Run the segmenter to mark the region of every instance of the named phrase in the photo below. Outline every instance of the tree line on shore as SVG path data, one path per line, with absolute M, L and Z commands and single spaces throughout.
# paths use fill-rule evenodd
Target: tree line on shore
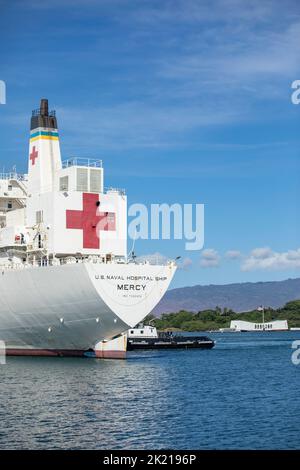
M 237 313 L 230 309 L 226 308 L 221 309 L 218 305 L 215 309 L 204 310 L 196 312 L 192 312 L 181 310 L 175 313 L 162 314 L 158 319 L 150 314 L 144 322 L 149 324 L 149 320 L 158 330 L 198 331 L 217 330 L 221 328 L 229 328 L 231 320 L 241 320 L 258 323 L 262 323 L 262 311 L 256 310 Z M 274 309 L 271 307 L 264 307 L 264 313 L 265 322 L 277 320 L 288 320 L 289 327 L 300 327 L 300 300 L 296 300 L 286 303 L 282 308 Z

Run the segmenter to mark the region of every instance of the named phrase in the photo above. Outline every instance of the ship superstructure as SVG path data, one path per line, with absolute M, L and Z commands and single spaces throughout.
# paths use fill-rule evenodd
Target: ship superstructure
M 124 190 L 104 188 L 104 169 L 101 160 L 86 158 L 72 158 L 65 161 L 61 159 L 57 119 L 54 111 L 49 112 L 47 100 L 43 99 L 39 109 L 32 112 L 28 162 L 28 175 L 22 176 L 16 174 L 0 178 L 0 201 L 2 205 L 0 237 L 0 299 L 0 339 L 5 341 L 8 352 L 16 354 L 80 354 L 89 349 L 94 349 L 97 342 L 111 339 L 139 323 L 155 306 L 164 294 L 176 270 L 175 263 L 171 261 L 165 265 L 151 265 L 146 262 L 139 264 L 127 258 L 127 198 Z
M 16 211 L 25 207 L 26 203 L 27 195 L 28 191 L 27 184 L 28 180 L 27 175 L 18 174 L 15 170 L 10 172 L 4 172 L 0 173 L 0 228 L 5 227 L 6 223 L 6 217 L 9 211 Z

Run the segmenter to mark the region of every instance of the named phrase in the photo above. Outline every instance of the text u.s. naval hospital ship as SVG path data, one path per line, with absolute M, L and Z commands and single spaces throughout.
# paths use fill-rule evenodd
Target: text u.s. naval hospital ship
M 171 261 L 165 265 L 152 265 L 146 262 L 140 264 L 127 260 L 127 203 L 124 191 L 113 189 L 104 190 L 104 172 L 101 161 L 88 159 L 61 161 L 59 138 L 55 111 L 48 112 L 48 101 L 43 98 L 39 109 L 32 112 L 27 176 L 14 173 L 0 175 L 0 340 L 5 342 L 7 353 L 17 355 L 83 355 L 87 351 L 93 349 L 99 357 L 119 357 L 122 353 L 122 344 L 127 341 L 120 334 L 142 321 L 161 299 L 167 289 L 176 269 L 175 263 Z

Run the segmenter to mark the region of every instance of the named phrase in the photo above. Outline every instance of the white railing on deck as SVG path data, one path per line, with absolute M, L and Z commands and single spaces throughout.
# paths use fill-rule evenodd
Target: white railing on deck
M 15 270 L 36 267 L 55 266 L 69 264 L 94 263 L 95 264 L 108 264 L 112 263 L 121 264 L 127 263 L 127 260 L 120 258 L 115 258 L 109 259 L 105 257 L 91 255 L 87 258 L 78 258 L 71 256 L 64 257 L 60 258 L 53 258 L 47 259 L 46 257 L 39 259 L 34 260 L 30 260 L 22 262 L 21 260 L 16 262 L 12 261 L 1 262 L 1 257 L 0 260 L 0 270 Z M 26 255 L 24 251 L 24 259 Z
M 46 257 L 42 259 L 31 260 L 22 262 L 21 259 L 19 262 L 9 261 L 5 261 L 0 259 L 0 273 L 9 270 L 21 270 L 31 268 L 40 268 L 50 266 L 58 266 L 68 264 L 80 264 L 84 263 L 103 264 L 128 264 L 133 263 L 139 265 L 150 265 L 149 261 L 137 262 L 124 258 L 119 258 L 107 259 L 104 257 L 93 256 L 88 258 L 78 258 L 70 256 L 63 258 L 55 258 L 47 259 Z M 167 265 L 175 261 L 170 260 L 162 264 Z M 24 252 L 24 258 L 26 255 Z
M 74 166 L 80 166 L 96 168 L 102 168 L 102 160 L 86 157 L 72 157 L 62 162 L 62 168 L 66 168 Z
M 19 174 L 14 172 L 10 172 L 8 173 L 0 173 L 0 180 L 12 180 L 23 181 L 27 181 L 28 179 L 28 175 L 26 174 Z
M 115 192 L 121 195 L 125 195 L 126 193 L 125 189 L 121 188 L 105 187 L 104 190 L 105 193 L 111 192 Z

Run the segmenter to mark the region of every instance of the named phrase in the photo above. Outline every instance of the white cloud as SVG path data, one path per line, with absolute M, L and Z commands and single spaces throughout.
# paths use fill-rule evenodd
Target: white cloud
M 201 256 L 200 262 L 200 266 L 204 268 L 214 267 L 218 267 L 220 263 L 220 257 L 217 251 L 213 249 L 206 249 L 202 251 Z
M 199 98 L 199 92 L 205 91 L 211 102 L 214 100 L 229 105 L 231 109 L 243 116 L 247 115 L 250 110 L 246 104 L 249 100 L 255 100 L 278 97 L 285 98 L 281 90 L 281 82 L 297 75 L 300 56 L 299 44 L 300 40 L 300 21 L 294 21 L 283 26 L 280 30 L 266 26 L 256 29 L 253 24 L 246 28 L 234 27 L 229 31 L 228 25 L 222 26 L 216 32 L 218 40 L 214 40 L 207 29 L 198 36 L 185 39 L 186 48 L 173 57 L 165 57 L 159 73 L 168 80 L 177 80 L 177 96 L 195 97 Z
M 229 259 L 239 259 L 242 255 L 240 251 L 238 250 L 229 250 L 225 253 L 225 257 Z
M 266 270 L 279 270 L 300 269 L 300 248 L 296 250 L 289 250 L 285 252 L 275 252 L 268 248 L 257 248 L 251 251 L 250 255 L 244 259 L 241 266 L 241 271 Z
M 264 247 L 260 248 L 256 248 L 251 251 L 250 256 L 257 259 L 265 259 L 269 258 L 273 256 L 273 252 L 272 252 L 271 248 L 267 247 Z
M 188 270 L 193 263 L 194 262 L 190 259 L 192 258 L 187 257 L 185 259 L 184 257 L 182 261 L 178 263 L 178 268 L 184 270 Z
M 231 260 L 241 260 L 241 264 L 240 268 L 243 272 L 259 270 L 274 271 L 300 269 L 300 248 L 293 250 L 288 250 L 284 252 L 278 252 L 274 251 L 269 247 L 259 247 L 254 249 L 247 255 L 245 255 L 238 250 L 229 250 L 224 254 L 224 258 Z M 208 248 L 201 251 L 200 262 L 200 266 L 203 268 L 215 268 L 220 266 L 222 257 L 216 249 Z M 137 258 L 138 262 L 148 261 L 152 264 L 165 264 L 168 262 L 169 258 L 161 253 L 157 252 L 141 256 Z M 187 271 L 193 264 L 192 258 L 185 257 L 177 263 L 179 269 Z
M 136 258 L 136 260 L 138 263 L 142 263 L 147 261 L 151 264 L 157 265 L 160 264 L 166 264 L 169 259 L 164 255 L 158 252 L 155 252 L 155 253 L 143 255 Z

